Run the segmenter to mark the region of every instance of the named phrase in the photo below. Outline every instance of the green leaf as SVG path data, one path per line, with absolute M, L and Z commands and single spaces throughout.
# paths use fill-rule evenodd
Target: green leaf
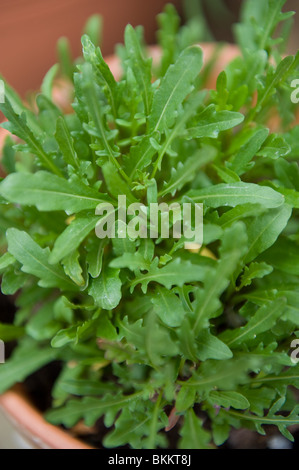
M 146 293 L 148 284 L 150 282 L 157 282 L 165 287 L 169 289 L 174 285 L 183 286 L 186 282 L 203 281 L 208 270 L 207 266 L 193 265 L 187 261 L 183 261 L 179 258 L 174 259 L 176 260 L 170 262 L 165 266 L 161 268 L 158 268 L 158 260 L 155 259 L 147 273 L 138 275 L 131 283 L 131 291 L 141 282 L 143 292 Z M 176 275 L 179 269 L 180 276 Z
M 267 49 L 272 47 L 272 35 L 274 32 L 276 27 L 280 22 L 285 20 L 292 16 L 293 12 L 281 12 L 281 10 L 286 1 L 287 0 L 267 0 L 264 2 L 260 2 L 257 0 L 246 1 L 242 6 L 241 15 L 242 22 L 238 24 L 236 30 L 238 42 L 242 48 L 243 52 L 247 50 L 251 53 L 258 49 Z
M 213 167 L 223 182 L 228 184 L 238 182 L 240 181 L 238 174 L 228 168 L 221 166 L 213 165 Z
M 151 301 L 154 307 L 154 311 L 159 317 L 163 323 L 170 327 L 176 327 L 180 326 L 182 322 L 185 315 L 184 309 L 178 296 L 177 296 L 171 291 L 159 286 L 157 286 L 154 292 L 151 297 Z
M 280 234 L 287 224 L 293 210 L 289 206 L 285 205 L 280 208 L 272 210 L 257 218 L 256 218 L 252 224 L 252 220 L 246 221 L 248 237 L 248 250 L 244 259 L 244 263 L 248 263 L 256 258 L 256 256 L 264 251 L 274 244 Z
M 114 387 L 106 383 L 102 383 L 98 381 L 93 380 L 79 379 L 78 380 L 74 379 L 69 379 L 65 378 L 59 382 L 59 387 L 69 394 L 80 396 L 98 396 L 102 395 L 108 391 L 112 391 Z
M 25 274 L 12 270 L 8 270 L 3 274 L 2 279 L 1 286 L 1 290 L 4 295 L 13 295 L 22 287 L 23 287 L 26 282 L 26 278 Z
M 299 209 L 299 192 L 292 189 L 285 188 L 279 187 L 275 187 L 275 189 L 283 195 L 285 199 L 286 204 L 287 204 L 296 209 Z
M 49 303 L 44 305 L 40 308 L 34 314 L 26 324 L 26 333 L 35 340 L 40 341 L 50 339 L 54 336 L 61 327 L 61 324 L 53 318 L 53 303 Z
M 159 29 L 157 35 L 159 44 L 162 50 L 161 67 L 160 73 L 162 77 L 166 72 L 171 64 L 173 64 L 175 60 L 177 38 L 176 37 L 179 27 L 180 22 L 180 18 L 177 11 L 173 4 L 170 3 L 165 5 L 163 12 L 158 15 L 157 18 Z
M 97 327 L 96 334 L 98 338 L 114 341 L 118 339 L 116 328 L 112 323 L 107 312 L 101 312 L 101 314 L 97 320 Z
M 221 390 L 234 390 L 237 384 L 243 384 L 248 382 L 249 378 L 247 372 L 254 368 L 255 363 L 252 358 L 240 359 L 235 359 L 233 358 L 223 362 L 221 361 L 210 360 L 203 362 L 190 379 L 184 383 L 185 386 L 190 387 L 196 387 L 197 391 L 200 392 L 215 390 L 215 386 Z
M 113 448 L 127 444 L 131 444 L 132 448 L 137 449 L 142 448 L 142 439 L 148 432 L 148 424 L 151 418 L 147 413 L 132 413 L 129 408 L 124 408 L 120 416 L 117 420 L 115 424 L 115 429 L 104 437 L 103 444 L 106 448 Z
M 208 329 L 206 329 L 201 331 L 197 337 L 197 341 L 198 345 L 197 350 L 197 356 L 199 360 L 204 361 L 208 359 L 226 360 L 232 357 L 233 353 L 225 343 L 215 336 L 210 333 Z
M 243 287 L 251 285 L 252 281 L 257 278 L 262 278 L 267 275 L 271 273 L 273 271 L 273 267 L 266 263 L 258 263 L 254 262 L 249 265 L 250 266 L 245 266 L 244 271 L 241 278 L 241 282 L 237 289 L 237 290 L 241 290 Z
M 125 42 L 126 48 L 128 55 L 128 62 L 131 67 L 136 79 L 137 84 L 142 96 L 144 105 L 145 115 L 148 116 L 150 112 L 152 102 L 153 92 L 151 82 L 152 75 L 151 70 L 152 59 L 144 59 L 142 55 L 141 46 L 139 41 L 135 30 L 131 25 L 127 25 L 125 32 Z
M 23 336 L 25 332 L 23 327 L 19 326 L 11 325 L 13 324 L 0 323 L 0 338 L 3 342 L 7 342 L 15 340 Z
M 85 63 L 82 67 L 82 85 L 86 106 L 95 127 L 95 132 L 97 137 L 101 143 L 101 149 L 96 153 L 102 157 L 107 157 L 108 159 L 120 173 L 125 180 L 129 180 L 117 159 L 119 152 L 118 148 L 108 142 L 112 131 L 108 128 L 107 121 L 107 117 L 104 111 L 104 106 L 97 106 L 96 103 L 100 100 L 99 93 L 99 89 L 96 85 L 94 78 L 94 74 L 89 63 Z M 108 88 L 109 94 L 110 96 L 110 87 L 111 83 L 109 81 Z M 92 134 L 94 134 L 94 130 L 92 128 Z M 90 133 L 90 128 L 88 128 L 88 129 Z
M 114 165 L 110 162 L 106 162 L 102 167 L 102 169 L 106 184 L 109 192 L 112 196 L 116 198 L 120 195 L 125 195 L 127 199 L 130 204 L 138 201 L 136 199 L 132 194 L 128 186 L 120 176 L 115 171 Z
M 286 303 L 286 299 L 280 298 L 275 301 L 267 305 L 262 306 L 248 322 L 245 326 L 232 330 L 227 330 L 220 335 L 221 340 L 225 342 L 230 348 L 234 348 L 249 341 L 255 340 L 256 336 L 269 330 L 276 324 L 278 318 L 283 314 Z
M 185 317 L 177 333 L 179 344 L 180 350 L 183 358 L 188 359 L 196 363 L 198 359 L 198 344 L 196 341 L 194 332 L 191 327 L 189 319 Z
M 213 35 L 210 30 L 207 20 L 205 17 L 202 5 L 196 1 L 192 0 L 184 4 L 184 17 L 186 18 L 188 26 L 187 28 L 182 28 L 181 30 L 182 36 L 187 35 L 187 38 L 190 33 L 192 40 L 194 34 L 197 41 L 213 41 Z M 190 43 L 194 43 L 193 39 Z M 166 42 L 166 48 L 167 46 L 167 40 Z
M 209 443 L 211 439 L 210 433 L 208 431 L 204 430 L 202 420 L 196 416 L 195 412 L 191 409 L 186 412 L 184 419 L 184 423 L 180 431 L 180 434 L 182 437 L 179 444 L 179 449 L 205 449 L 209 448 Z
M 58 331 L 51 341 L 51 347 L 54 348 L 62 348 L 69 343 L 75 342 L 77 338 L 77 334 L 78 328 L 77 326 L 73 326 L 68 328 L 64 329 Z
M 98 278 L 92 280 L 91 286 L 89 290 L 89 294 L 93 297 L 96 305 L 104 309 L 109 310 L 116 308 L 120 301 L 121 297 L 121 286 L 122 284 L 119 278 L 119 269 L 106 268 L 102 272 Z
M 237 409 L 245 409 L 249 408 L 250 404 L 246 397 L 239 393 L 234 391 L 213 391 L 209 393 L 209 400 L 214 404 L 222 407 L 227 408 L 231 407 Z
M 71 253 L 80 246 L 80 245 L 87 236 L 95 227 L 99 219 L 98 217 L 90 214 L 82 214 L 75 217 L 70 224 L 59 236 L 56 240 L 51 255 L 50 253 L 49 262 L 52 264 L 56 264 Z
M 0 259 L 0 270 L 3 270 L 12 265 L 16 262 L 16 259 L 9 253 L 7 252 L 1 256 Z
M 167 184 L 165 184 L 162 190 L 158 195 L 162 197 L 170 193 L 173 195 L 178 191 L 181 190 L 184 185 L 191 181 L 198 170 L 213 160 L 216 156 L 216 151 L 213 147 L 209 146 L 203 146 L 194 156 L 190 157 L 183 163 L 179 162 L 179 163 L 176 169 L 172 169 L 171 177 Z
M 63 155 L 64 159 L 66 163 L 71 165 L 76 168 L 80 167 L 77 155 L 74 148 L 74 142 L 67 126 L 64 118 L 60 116 L 57 120 L 56 125 L 56 129 L 55 138 L 58 144 Z
M 203 189 L 190 191 L 185 195 L 196 203 L 204 203 L 205 206 L 212 207 L 230 206 L 234 207 L 241 204 L 245 204 L 249 203 L 254 204 L 259 204 L 267 208 L 275 208 L 280 206 L 284 203 L 284 198 L 280 194 L 268 187 L 258 185 L 251 183 L 237 182 L 232 184 L 219 184 Z
M 72 309 L 76 307 L 64 296 L 60 296 L 58 300 L 54 303 L 54 316 L 55 320 L 61 321 L 69 323 L 73 323 L 72 322 L 74 318 L 73 311 Z
M 100 275 L 102 268 L 102 262 L 104 253 L 104 249 L 106 244 L 106 239 L 101 239 L 103 240 L 99 240 L 90 247 L 86 257 L 86 260 L 88 264 L 88 271 L 91 276 L 91 277 L 96 278 Z
M 95 46 L 100 45 L 101 41 L 102 27 L 102 19 L 101 15 L 97 14 L 93 14 L 95 15 L 90 16 L 87 21 L 84 28 L 84 33 L 89 37 L 91 41 Z
M 272 402 L 276 395 L 275 390 L 271 389 L 272 388 L 261 387 L 258 389 L 249 388 L 245 386 L 241 388 L 242 394 L 249 401 L 250 407 L 251 412 L 256 414 L 259 416 L 263 416 L 265 410 L 270 408 Z
M 0 104 L 0 110 L 4 113 L 6 117 L 9 121 L 9 123 L 2 124 L 2 127 L 7 128 L 11 132 L 26 142 L 28 146 L 30 151 L 35 155 L 43 166 L 60 177 L 62 174 L 58 167 L 55 165 L 51 157 L 45 151 L 38 139 L 33 133 L 26 123 L 26 116 L 25 112 L 20 115 L 17 114 L 12 107 L 8 99 L 6 99 L 4 104 Z
M 163 364 L 165 357 L 170 357 L 178 354 L 178 350 L 177 346 L 171 338 L 167 329 L 163 327 L 158 323 L 156 315 L 153 313 L 149 313 L 146 318 L 145 321 L 139 320 L 132 324 L 128 323 L 128 317 L 125 317 L 120 323 L 120 334 L 125 337 L 128 342 L 129 343 L 135 346 L 140 353 L 145 357 L 144 361 L 150 364 L 159 366 L 159 365 Z
M 184 411 L 191 407 L 193 407 L 196 397 L 196 391 L 194 388 L 186 387 L 182 386 L 177 396 L 176 400 L 176 404 L 175 406 L 177 411 L 180 412 Z
M 277 269 L 286 273 L 295 275 L 299 276 L 299 253 L 298 244 L 284 237 L 280 237 L 278 241 L 261 255 L 262 259 L 272 265 Z
M 233 411 L 225 411 L 230 415 L 238 418 L 245 422 L 248 421 L 253 422 L 256 428 L 259 433 L 264 435 L 266 433 L 262 428 L 263 425 L 276 425 L 281 433 L 289 440 L 293 441 L 294 439 L 290 432 L 286 429 L 288 426 L 295 425 L 299 423 L 299 406 L 297 405 L 288 416 L 284 416 L 276 413 L 285 401 L 285 397 L 282 397 L 273 405 L 268 414 L 264 417 L 260 417 L 250 414 Z
M 70 214 L 88 209 L 95 209 L 99 203 L 107 201 L 107 198 L 93 189 L 88 187 L 79 180 L 75 179 L 68 181 L 43 171 L 40 171 L 34 174 L 15 173 L 8 176 L 0 185 L 0 194 L 9 201 L 19 204 L 36 206 L 41 211 L 54 211 L 63 210 Z
M 227 130 L 237 126 L 244 120 L 244 116 L 240 113 L 231 111 L 216 111 L 216 108 L 214 104 L 211 104 L 202 111 L 196 118 L 196 126 L 188 128 L 186 135 L 188 139 L 208 137 L 213 138 L 218 138 L 219 132 Z
M 44 78 L 41 86 L 41 90 L 42 94 L 48 98 L 50 101 L 52 97 L 53 85 L 54 80 L 58 73 L 59 68 L 59 64 L 56 64 L 51 67 L 47 73 Z
M 176 139 L 184 135 L 184 128 L 189 119 L 193 117 L 197 110 L 203 103 L 205 96 L 205 91 L 202 91 L 196 94 L 191 94 L 185 105 L 176 120 L 174 127 L 171 129 L 166 130 L 165 137 L 164 141 L 158 149 L 158 157 L 155 163 L 153 172 L 152 177 L 154 177 L 157 170 L 161 170 L 161 166 L 162 160 L 165 154 L 177 154 L 171 148 Z
M 129 237 L 125 237 L 127 238 L 112 238 L 113 249 L 115 254 L 115 255 L 120 256 L 124 253 L 126 252 L 130 253 L 134 253 L 136 249 L 135 243 L 134 241 L 129 239 Z
M 277 159 L 284 156 L 288 155 L 290 152 L 290 147 L 287 143 L 284 138 L 279 136 L 275 134 L 271 134 L 266 140 L 263 145 L 261 149 L 257 154 L 259 156 L 265 157 L 266 158 Z
M 289 189 L 299 190 L 299 168 L 297 162 L 289 162 L 284 159 L 280 158 L 275 161 L 274 167 L 276 175 L 279 180 L 285 188 L 291 188 Z
M 73 250 L 73 251 L 65 256 L 62 260 L 62 264 L 66 275 L 76 284 L 81 288 L 83 289 L 84 288 L 86 283 L 82 274 L 83 270 L 80 264 L 79 260 L 80 254 L 78 250 Z
M 17 382 L 23 381 L 26 377 L 55 359 L 56 353 L 53 349 L 47 348 L 39 349 L 36 345 L 28 344 L 28 346 L 24 344 L 23 347 L 19 347 L 8 361 L 0 366 L 0 393 L 4 393 L 8 389 Z
M 239 175 L 241 175 L 249 169 L 251 168 L 250 162 L 258 153 L 262 145 L 266 140 L 269 133 L 269 129 L 259 129 L 251 136 L 245 144 L 241 146 L 240 150 L 231 158 L 228 164 L 229 168 L 235 172 Z
M 16 91 L 5 81 L 4 77 L 0 73 L 0 79 L 4 81 L 5 87 L 5 93 L 6 101 L 8 100 L 10 104 L 14 110 L 17 115 L 24 115 L 29 128 L 31 129 L 34 134 L 38 134 L 42 131 L 36 117 L 35 113 L 25 106 L 23 101 Z
M 141 269 L 141 270 L 145 270 L 149 269 L 150 263 L 144 259 L 143 255 L 138 252 L 133 253 L 129 253 L 125 252 L 122 256 L 115 258 L 110 262 L 109 266 L 113 268 L 127 268 L 133 271 Z
M 269 0 L 266 18 L 264 19 L 263 26 L 263 32 L 259 42 L 260 48 L 265 48 L 267 41 L 272 33 L 279 22 L 284 20 L 292 16 L 293 12 L 289 12 L 285 13 L 281 12 L 282 8 L 286 2 L 286 0 Z
M 73 343 L 73 345 L 78 345 L 78 343 L 90 338 L 92 334 L 94 336 L 95 329 L 97 325 L 97 318 L 93 318 L 79 323 L 75 325 L 68 328 L 62 329 L 58 331 L 51 341 L 51 346 L 54 348 L 62 348 L 69 343 Z
M 49 248 L 42 249 L 27 233 L 10 227 L 7 232 L 8 250 L 22 265 L 22 271 L 33 275 L 40 279 L 39 280 L 38 284 L 43 287 L 59 287 L 63 289 L 70 290 L 74 290 L 74 285 L 65 275 L 61 267 L 49 264 L 49 258 L 50 252 Z
M 295 366 L 289 367 L 287 370 L 278 374 L 271 374 L 264 376 L 259 376 L 254 379 L 254 383 L 262 383 L 267 386 L 276 386 L 282 385 L 284 386 L 291 385 L 297 388 L 299 387 L 299 366 L 298 364 Z
M 156 152 L 156 148 L 153 144 L 152 135 L 146 135 L 135 145 L 131 146 L 129 155 L 126 164 L 128 168 L 131 180 L 133 179 L 137 172 L 142 170 L 151 164 L 153 158 Z
M 294 56 L 287 56 L 279 63 L 276 70 L 269 74 L 268 73 L 267 80 L 265 86 L 259 94 L 257 104 L 254 110 L 254 113 L 258 113 L 262 108 L 275 91 L 277 86 L 284 80 L 292 65 L 294 61 Z
M 106 414 L 106 422 L 107 426 L 111 426 L 117 413 L 126 405 L 130 403 L 133 403 L 140 398 L 143 392 L 139 392 L 134 394 L 125 396 L 120 393 L 113 395 L 106 394 L 103 398 L 86 397 L 81 400 L 71 400 L 62 408 L 55 409 L 48 412 L 46 415 L 47 420 L 54 424 L 63 424 L 68 427 L 72 427 L 74 425 L 82 418 L 84 418 L 86 425 L 91 426 L 102 416 Z
M 70 42 L 69 41 L 66 37 L 62 37 L 58 39 L 57 46 L 57 53 L 59 60 L 61 68 L 62 74 L 70 80 L 72 80 L 74 71 Z
M 149 449 L 153 449 L 156 447 L 157 437 L 158 432 L 161 428 L 162 427 L 166 427 L 166 423 L 168 423 L 164 420 L 165 421 L 161 423 L 161 419 L 159 419 L 161 414 L 161 408 L 162 392 L 160 392 L 155 404 L 153 410 L 151 414 L 151 419 L 149 427 L 149 435 L 147 439 L 146 438 L 145 448 Z
M 216 446 L 220 446 L 228 439 L 230 432 L 230 426 L 228 422 L 223 422 L 219 423 L 218 420 L 215 419 L 212 424 L 213 438 L 214 442 Z
M 196 299 L 195 304 L 193 318 L 193 330 L 196 336 L 201 329 L 209 326 L 209 319 L 214 317 L 220 314 L 222 305 L 219 299 L 220 296 L 227 287 L 230 281 L 230 277 L 236 268 L 246 246 L 247 239 L 243 224 L 239 222 L 230 228 L 226 230 L 222 238 L 221 257 L 216 266 L 205 279 L 204 288 L 200 290 Z
M 100 85 L 102 85 L 108 100 L 109 100 L 113 114 L 116 115 L 117 99 L 117 83 L 114 78 L 112 73 L 103 58 L 100 48 L 95 46 L 91 41 L 89 37 L 86 34 L 82 36 L 81 40 L 83 48 L 83 53 L 85 60 L 91 64 L 95 73 L 95 75 Z
M 52 139 L 47 137 L 55 132 L 55 124 L 58 118 L 61 117 L 61 112 L 59 108 L 48 98 L 44 94 L 39 94 L 36 98 L 36 103 L 38 107 L 39 113 L 39 120 L 42 127 L 44 131 L 47 135 L 44 134 L 43 144 L 45 148 L 52 155 L 57 152 L 57 147 Z M 18 148 L 25 152 L 29 150 L 27 147 L 22 145 Z M 61 160 L 59 155 L 59 165 L 61 168 Z M 55 157 L 53 157 L 55 163 Z
M 153 260 L 155 247 L 153 240 L 152 240 L 148 238 L 143 238 L 145 239 L 141 239 L 140 244 L 138 251 L 142 256 L 144 260 L 150 262 Z
M 267 210 L 258 204 L 245 203 L 247 204 L 242 204 L 235 207 L 229 210 L 222 215 L 219 220 L 219 225 L 223 228 L 228 227 L 239 220 L 244 218 L 256 216 L 262 214 Z
M 170 66 L 158 89 L 154 95 L 151 113 L 149 117 L 149 132 L 153 132 L 158 131 L 162 132 L 173 124 L 174 118 L 174 114 L 180 105 L 192 89 L 192 83 L 199 73 L 203 63 L 202 50 L 195 45 L 184 50 L 178 58 L 175 64 Z

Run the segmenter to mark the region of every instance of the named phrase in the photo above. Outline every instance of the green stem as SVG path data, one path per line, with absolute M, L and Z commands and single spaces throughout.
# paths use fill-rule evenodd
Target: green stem
M 161 390 L 157 399 L 154 410 L 151 422 L 150 429 L 150 433 L 147 444 L 147 448 L 150 449 L 155 449 L 155 443 L 157 432 L 157 425 L 160 407 L 163 394 L 163 390 Z

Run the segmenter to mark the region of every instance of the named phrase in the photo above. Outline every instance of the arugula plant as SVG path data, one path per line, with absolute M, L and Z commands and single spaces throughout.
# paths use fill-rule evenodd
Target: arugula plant
M 109 447 L 155 448 L 168 446 L 167 428 L 176 425 L 178 447 L 199 449 L 221 445 L 228 437 L 231 428 L 248 427 L 264 434 L 267 425 L 276 425 L 284 436 L 293 439 L 287 427 L 299 423 L 298 408 L 292 390 L 299 384 L 299 368 L 290 357 L 290 344 L 298 335 L 299 311 L 299 126 L 294 124 L 296 108 L 291 99 L 291 83 L 299 74 L 299 56 L 284 56 L 292 13 L 281 13 L 285 0 L 246 0 L 243 4 L 241 22 L 234 29 L 241 53 L 219 74 L 215 91 L 206 88 L 216 56 L 204 68 L 202 48 L 193 44 L 202 38 L 203 22 L 195 16 L 183 28 L 172 4 L 158 17 L 161 58 L 154 66 L 145 49 L 141 28 L 126 27 L 124 44 L 117 49 L 123 69 L 121 79 L 117 82 L 92 39 L 97 42 L 96 21 L 89 23 L 89 34 L 82 36 L 83 56 L 74 66 L 67 55 L 66 43 L 62 44 L 63 69 L 74 88 L 73 112 L 65 113 L 51 99 L 57 66 L 47 74 L 34 108 L 26 107 L 12 89 L 6 84 L 6 101 L 0 106 L 8 121 L 2 125 L 18 138 L 6 140 L 2 163 L 7 175 L 0 184 L 0 204 L 2 293 L 14 296 L 17 310 L 13 324 L 0 324 L 0 336 L 3 341 L 17 340 L 17 345 L 8 361 L 0 367 L 0 389 L 1 393 L 53 360 L 60 361 L 61 372 L 52 389 L 53 406 L 45 416 L 52 423 L 70 428 L 82 418 L 89 427 L 102 417 L 107 429 L 102 445 Z M 179 239 L 98 239 L 95 234 L 97 204 L 107 201 L 115 206 L 119 195 L 126 195 L 128 202 L 201 202 L 204 208 L 204 243 L 198 253 L 186 250 Z M 280 36 L 274 35 L 278 25 L 282 26 Z

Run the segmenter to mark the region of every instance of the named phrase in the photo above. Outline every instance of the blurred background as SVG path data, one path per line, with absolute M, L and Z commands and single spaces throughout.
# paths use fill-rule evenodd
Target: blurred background
M 24 96 L 25 92 L 38 89 L 45 74 L 52 65 L 57 62 L 56 43 L 61 36 L 65 36 L 69 39 L 73 57 L 79 56 L 81 47 L 80 40 L 84 25 L 89 16 L 96 13 L 102 15 L 104 21 L 102 49 L 104 56 L 113 53 L 116 44 L 122 42 L 124 27 L 128 22 L 135 26 L 140 24 L 144 25 L 147 44 L 155 44 L 156 16 L 163 8 L 166 3 L 173 3 L 179 11 L 183 24 L 188 14 L 188 4 L 196 2 L 206 17 L 211 34 L 210 38 L 233 42 L 231 27 L 238 19 L 240 7 L 242 0 L 176 0 L 170 2 L 166 0 L 30 0 L 0 0 L 0 72 L 15 89 Z M 290 42 L 290 52 L 296 51 L 299 37 L 299 18 L 295 18 L 296 26 Z M 299 0 L 287 0 L 284 10 L 296 10 Z

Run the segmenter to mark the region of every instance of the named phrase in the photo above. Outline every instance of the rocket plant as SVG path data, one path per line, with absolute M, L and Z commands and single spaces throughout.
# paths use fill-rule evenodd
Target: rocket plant
M 209 79 L 222 47 L 216 49 L 211 61 L 203 67 L 203 51 L 198 44 L 206 30 L 196 13 L 183 27 L 172 4 L 158 16 L 160 61 L 153 63 L 144 44 L 142 28 L 125 27 L 124 44 L 116 49 L 123 69 L 119 81 L 114 78 L 98 46 L 94 20 L 82 38 L 83 55 L 74 65 L 66 55 L 66 42 L 61 43 L 62 66 L 59 71 L 73 84 L 73 110 L 65 112 L 52 100 L 53 85 L 59 66 L 51 68 L 33 105 L 27 107 L 6 83 L 5 101 L 0 107 L 7 120 L 1 125 L 16 137 L 7 137 L 3 151 L 2 165 L 6 175 L 0 183 L 0 232 L 2 293 L 13 297 L 17 310 L 12 324 L 0 323 L 0 337 L 6 344 L 15 340 L 14 352 L 0 368 L 0 393 L 54 361 L 59 364 L 59 374 L 51 390 L 52 407 L 44 416 L 49 422 L 71 428 L 82 419 L 90 428 L 102 418 L 106 429 L 101 444 L 106 447 L 168 448 L 170 427 L 174 429 L 178 449 L 200 449 L 222 446 L 232 428 L 250 428 L 264 435 L 268 425 L 275 425 L 286 438 L 293 439 L 288 427 L 299 423 L 299 418 L 294 391 L 299 382 L 299 364 L 291 346 L 299 335 L 299 127 L 296 123 L 296 105 L 291 98 L 293 81 L 299 77 L 299 55 L 285 55 L 293 12 L 281 12 L 285 0 L 244 0 L 240 20 L 233 30 L 241 53 L 218 75 L 216 89 L 209 89 Z M 94 230 L 99 219 L 95 208 L 104 201 L 116 206 L 119 195 L 125 195 L 128 203 L 203 203 L 203 245 L 196 250 L 184 249 L 184 238 L 98 238 Z

